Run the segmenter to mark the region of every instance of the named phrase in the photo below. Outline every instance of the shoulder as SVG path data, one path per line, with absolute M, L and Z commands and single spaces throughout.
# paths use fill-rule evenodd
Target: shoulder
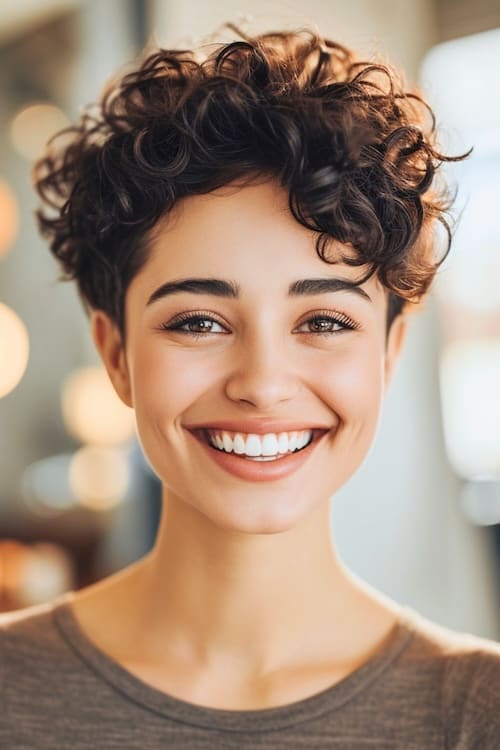
M 31 674 L 35 673 L 37 665 L 46 666 L 49 661 L 54 659 L 54 654 L 59 658 L 65 648 L 65 644 L 53 618 L 53 609 L 59 599 L 42 604 L 14 611 L 0 614 L 0 657 L 1 671 L 5 674 L 19 674 L 25 672 L 25 667 L 29 665 Z
M 408 655 L 416 669 L 433 675 L 433 680 L 439 692 L 442 720 L 446 728 L 449 747 L 479 747 L 483 750 L 500 748 L 500 642 L 467 633 L 455 631 L 418 616 L 414 619 L 414 636 Z
M 0 613 L 0 640 L 3 642 L 17 642 L 23 640 L 28 640 L 34 638 L 38 639 L 48 635 L 51 628 L 51 615 L 53 606 L 53 602 L 41 604 L 9 612 Z
M 496 642 L 479 638 L 468 638 L 464 648 L 454 655 L 449 656 L 447 662 L 448 719 L 454 732 L 462 739 L 486 749 L 491 747 L 500 748 L 500 645 Z

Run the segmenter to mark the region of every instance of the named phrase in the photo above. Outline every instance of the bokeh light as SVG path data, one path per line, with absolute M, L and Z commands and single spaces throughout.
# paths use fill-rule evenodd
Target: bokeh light
M 15 242 L 18 233 L 19 225 L 19 213 L 17 201 L 15 195 L 6 182 L 0 179 L 0 258 L 6 255 Z
M 27 466 L 21 476 L 21 487 L 22 497 L 29 510 L 41 516 L 56 516 L 77 506 L 77 501 L 72 492 L 69 482 L 69 468 L 73 454 L 60 454 L 41 459 Z
M 26 556 L 23 567 L 23 573 L 18 586 L 17 595 L 23 607 L 35 605 L 49 601 L 72 588 L 75 583 L 75 574 L 73 562 L 68 552 L 58 545 L 48 542 L 40 542 L 30 546 L 30 554 Z
M 75 569 L 73 561 L 67 551 L 59 545 L 51 542 L 40 542 L 33 544 L 27 544 L 13 540 L 0 540 L 0 563 L 3 575 L 1 583 L 0 593 L 3 597 L 3 604 L 7 603 L 9 609 L 16 609 L 40 604 L 50 600 L 74 587 L 75 583 Z
M 64 421 L 69 432 L 80 442 L 101 445 L 116 445 L 124 442 L 132 437 L 135 425 L 134 412 L 121 401 L 114 390 L 104 367 L 97 366 L 82 368 L 71 374 L 64 384 L 62 394 L 62 408 Z
M 69 474 L 70 485 L 74 494 L 81 504 L 94 510 L 104 511 L 114 507 L 121 502 L 127 490 L 129 483 L 129 471 L 127 459 L 123 452 L 116 448 L 88 445 L 79 449 L 74 455 L 70 465 Z
M 500 523 L 500 481 L 486 477 L 479 477 L 474 481 L 465 482 L 462 492 L 461 501 L 462 508 L 467 518 L 473 523 L 480 526 L 491 526 Z
M 10 393 L 19 383 L 25 372 L 29 357 L 29 338 L 27 330 L 24 324 L 15 312 L 4 304 L 0 302 L 0 398 Z
M 445 442 L 451 463 L 458 475 L 466 479 L 474 479 L 480 476 L 500 477 L 500 340 L 484 339 L 459 341 L 446 346 L 441 356 L 440 367 L 440 384 Z
M 12 121 L 10 131 L 12 143 L 18 153 L 30 160 L 39 157 L 47 142 L 55 133 L 69 125 L 69 120 L 62 110 L 52 104 L 44 103 L 33 103 L 20 110 Z

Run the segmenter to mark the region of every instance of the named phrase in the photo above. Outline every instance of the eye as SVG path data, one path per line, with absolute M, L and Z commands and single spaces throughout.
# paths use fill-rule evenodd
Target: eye
M 190 313 L 184 313 L 178 316 L 172 321 L 168 323 L 163 323 L 159 326 L 161 330 L 177 331 L 180 333 L 191 335 L 196 338 L 200 338 L 206 334 L 226 332 L 222 325 L 212 317 L 198 312 L 194 314 Z
M 205 338 L 208 334 L 226 334 L 230 332 L 210 314 L 198 311 L 190 313 L 182 313 L 167 323 L 160 324 L 160 330 L 175 331 L 179 333 L 188 335 L 195 339 Z M 329 310 L 312 316 L 302 323 L 297 330 L 302 333 L 328 336 L 337 335 L 347 330 L 354 330 L 359 328 L 359 324 L 343 314 L 333 315 Z M 309 331 L 299 331 L 305 325 L 313 326 Z
M 346 330 L 355 330 L 360 327 L 357 323 L 343 314 L 339 315 L 334 315 L 330 312 L 326 311 L 323 313 L 317 314 L 309 318 L 302 323 L 300 327 L 307 325 L 312 325 L 312 330 L 304 332 L 318 335 L 336 335 Z

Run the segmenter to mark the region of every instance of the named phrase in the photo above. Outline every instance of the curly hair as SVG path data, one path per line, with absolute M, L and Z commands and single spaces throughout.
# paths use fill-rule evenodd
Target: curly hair
M 421 301 L 451 246 L 449 210 L 452 201 L 445 183 L 437 189 L 435 175 L 441 163 L 465 158 L 444 155 L 437 150 L 433 111 L 416 92 L 406 92 L 400 76 L 386 64 L 360 61 L 352 51 L 310 29 L 270 32 L 250 37 L 232 24 L 224 25 L 241 38 L 233 42 L 195 50 L 161 49 L 148 53 L 135 69 L 106 86 L 97 105 L 86 107 L 78 123 L 55 135 L 33 169 L 34 184 L 45 206 L 36 211 L 40 232 L 49 239 L 51 251 L 61 264 L 64 279 L 75 279 L 85 310 L 103 309 L 125 334 L 124 301 L 128 285 L 147 260 L 150 230 L 182 197 L 209 192 L 243 176 L 270 175 L 288 192 L 290 210 L 299 223 L 317 233 L 316 251 L 324 262 L 369 266 L 367 274 L 352 285 L 361 284 L 375 273 L 388 292 L 387 329 L 402 309 Z M 443 258 L 435 257 L 435 221 L 446 227 L 447 241 Z M 327 256 L 333 239 L 356 250 L 340 257 Z

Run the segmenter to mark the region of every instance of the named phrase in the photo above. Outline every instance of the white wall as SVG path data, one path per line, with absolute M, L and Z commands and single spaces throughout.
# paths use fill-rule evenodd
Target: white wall
M 421 57 L 427 48 L 436 41 L 434 13 L 432 0 L 354 0 L 350 2 L 333 2 L 329 0 L 312 0 L 306 4 L 299 0 L 207 0 L 203 2 L 184 0 L 152 0 L 152 20 L 159 42 L 166 46 L 185 40 L 191 40 L 214 31 L 216 27 L 227 21 L 238 22 L 243 19 L 246 29 L 253 31 L 282 27 L 291 28 L 310 23 L 317 24 L 326 36 L 355 47 L 365 53 L 378 48 L 389 54 L 394 63 L 402 65 L 411 78 L 415 77 Z
M 436 310 L 432 297 L 424 312 L 413 320 L 403 357 L 388 394 L 378 435 L 372 450 L 360 470 L 334 498 L 332 515 L 336 543 L 344 562 L 362 578 L 398 601 L 414 607 L 428 617 L 449 626 L 494 638 L 500 638 L 499 607 L 494 590 L 492 560 L 484 530 L 472 527 L 459 510 L 460 483 L 448 466 L 444 450 L 440 414 L 437 361 L 439 343 Z M 250 32 L 315 23 L 325 35 L 354 47 L 366 54 L 375 48 L 385 52 L 388 59 L 403 67 L 409 81 L 417 81 L 420 62 L 426 50 L 436 42 L 436 27 L 432 0 L 352 0 L 348 3 L 334 3 L 329 0 L 310 0 L 305 14 L 302 2 L 279 2 L 216 0 L 197 3 L 184 0 L 156 0 L 153 4 L 152 23 L 157 41 L 165 46 L 191 45 L 226 21 L 243 22 Z

